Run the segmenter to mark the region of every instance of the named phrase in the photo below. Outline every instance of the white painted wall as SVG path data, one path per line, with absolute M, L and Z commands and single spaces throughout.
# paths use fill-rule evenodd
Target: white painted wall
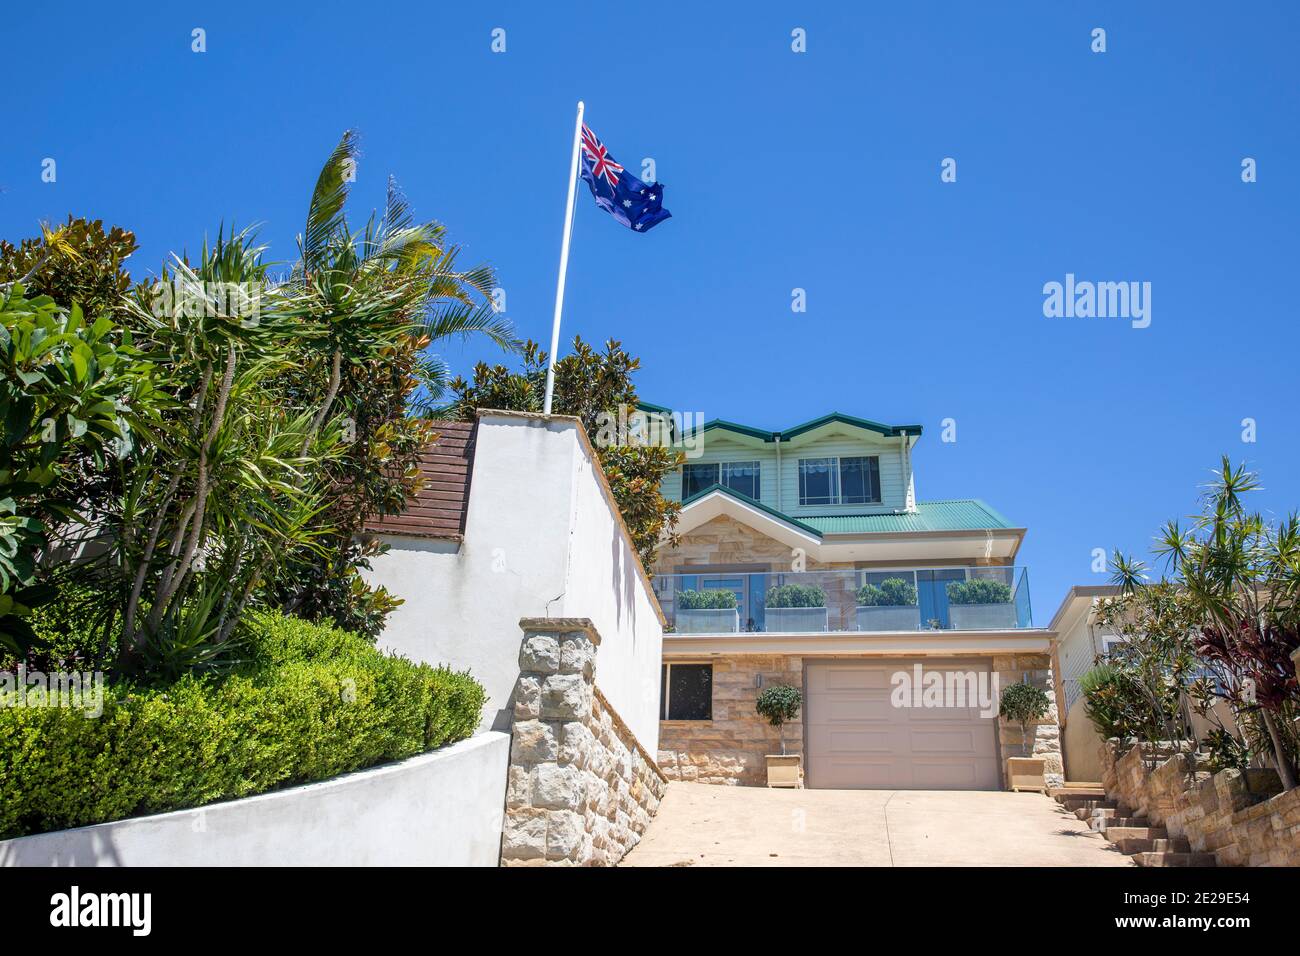
M 508 731 L 522 635 L 518 622 L 525 617 L 588 617 L 602 636 L 596 667 L 596 683 L 649 752 L 657 750 L 659 674 L 662 633 L 651 591 L 636 570 L 636 557 L 621 530 L 613 500 L 608 500 L 575 420 L 487 413 L 479 421 L 464 540 L 459 544 L 385 535 L 391 551 L 375 560 L 367 578 L 406 600 L 390 617 L 379 644 L 413 659 L 468 670 L 483 683 L 489 696 L 482 726 Z
M 510 739 L 506 734 L 487 732 L 425 755 L 317 783 L 203 807 L 0 841 L 0 866 L 48 865 L 81 866 L 494 866 L 498 864 Z

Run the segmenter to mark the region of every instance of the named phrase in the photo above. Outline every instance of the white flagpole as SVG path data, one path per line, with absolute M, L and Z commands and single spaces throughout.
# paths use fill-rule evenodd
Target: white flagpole
M 551 415 L 554 382 L 555 366 L 559 344 L 560 325 L 571 237 L 584 108 L 584 102 L 578 101 L 575 124 L 561 252 L 554 311 L 551 345 L 548 361 L 544 405 L 544 415 Z

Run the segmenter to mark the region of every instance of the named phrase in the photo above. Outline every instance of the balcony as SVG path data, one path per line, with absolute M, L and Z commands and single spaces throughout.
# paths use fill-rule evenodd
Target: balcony
M 805 572 L 737 572 L 704 568 L 689 574 L 656 575 L 652 582 L 672 633 L 719 635 L 735 633 L 864 633 L 946 631 L 1001 631 L 1033 627 L 1026 567 L 955 567 L 896 570 L 840 570 Z

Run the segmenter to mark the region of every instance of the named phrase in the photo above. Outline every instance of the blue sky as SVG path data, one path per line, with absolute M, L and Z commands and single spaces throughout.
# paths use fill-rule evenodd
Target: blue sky
M 1261 507 L 1283 514 L 1300 500 L 1300 433 L 1295 416 L 1297 181 L 1287 164 L 1300 152 L 1296 5 L 1076 3 L 734 4 L 725 8 L 665 1 L 642 9 L 540 4 L 223 4 L 186 12 L 177 5 L 22 4 L 6 12 L 8 81 L 0 96 L 11 124 L 0 154 L 0 235 L 13 241 L 73 212 L 134 229 L 142 243 L 131 270 L 148 276 L 172 249 L 194 248 L 222 222 L 257 223 L 274 259 L 291 259 L 315 173 L 345 127 L 362 133 L 356 213 L 382 203 L 385 178 L 394 173 L 420 215 L 444 221 L 472 258 L 495 264 L 520 332 L 545 342 L 549 333 L 574 103 L 585 98 L 589 124 L 629 170 L 653 156 L 673 219 L 642 236 L 618 226 L 580 192 L 563 335 L 619 339 L 644 361 L 639 386 L 647 401 L 776 429 L 832 410 L 927 427 L 915 457 L 920 498 L 981 497 L 1030 530 L 1020 557 L 1029 568 L 1037 623 L 1045 625 L 1069 584 L 1103 582 L 1090 568 L 1093 547 L 1144 551 L 1161 521 L 1189 512 L 1208 470 L 1223 452 L 1262 471 Z M 1151 282 L 1151 327 L 1134 330 L 1125 319 L 1044 318 L 1042 286 L 1069 273 L 1086 280 Z M 477 344 L 448 356 L 462 370 L 493 353 Z M 1258 183 L 1241 182 L 1242 158 L 1258 160 Z M 957 182 L 939 181 L 944 157 L 957 160 Z M 940 442 L 942 419 L 957 420 L 957 442 Z M 792 288 L 806 289 L 807 313 L 791 312 Z M 43 158 L 57 160 L 57 182 L 40 182 Z M 190 52 L 193 28 L 206 30 L 207 53 Z M 806 29 L 807 53 L 791 52 L 792 29 Z M 1107 52 L 1090 51 L 1093 28 L 1106 29 Z M 506 53 L 491 52 L 491 30 L 506 29 Z M 1245 417 L 1257 420 L 1257 442 L 1240 440 Z

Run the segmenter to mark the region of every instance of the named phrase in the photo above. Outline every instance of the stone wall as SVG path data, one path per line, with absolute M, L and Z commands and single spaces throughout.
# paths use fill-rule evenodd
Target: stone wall
M 759 689 L 754 678 L 762 674 L 764 686 L 780 682 L 803 689 L 803 657 L 796 655 L 738 655 L 713 658 L 713 700 L 711 721 L 661 721 L 658 763 L 669 779 L 721 784 L 762 786 L 766 784 L 765 754 L 781 753 L 779 732 L 754 712 Z M 1048 786 L 1061 786 L 1065 781 L 1056 708 L 1053 703 L 1045 717 L 1030 725 L 1030 755 L 1045 758 Z M 1050 692 L 1051 684 L 1050 660 L 1046 653 L 994 656 L 993 667 L 1002 688 L 1028 677 L 1030 682 Z M 999 717 L 999 740 L 1004 774 L 1006 757 L 1023 755 L 1021 726 Z M 792 754 L 803 751 L 803 724 L 801 719 L 785 725 L 787 748 Z
M 755 676 L 762 675 L 764 685 L 787 684 L 803 690 L 803 658 L 790 655 L 744 655 L 713 659 L 712 719 L 708 721 L 661 721 L 658 762 L 669 779 L 718 784 L 766 786 L 766 755 L 781 752 L 779 731 L 756 713 L 755 707 L 760 688 L 756 687 Z M 803 727 L 802 718 L 784 725 L 787 748 L 791 753 L 802 753 Z
M 762 565 L 766 570 L 791 571 L 792 549 L 783 543 L 764 535 L 726 515 L 722 515 L 683 535 L 676 547 L 660 548 L 654 568 L 654 574 L 677 574 L 684 565 Z M 853 569 L 853 562 L 823 563 L 807 558 L 805 570 Z
M 1190 752 L 1190 742 L 1143 748 L 1112 739 L 1103 746 L 1102 762 L 1108 773 L 1104 779 L 1108 794 L 1138 815 L 1147 816 L 1153 825 L 1166 827 L 1173 837 L 1186 837 L 1193 852 L 1213 852 L 1219 866 L 1300 866 L 1300 789 L 1282 792 L 1276 771 L 1264 769 L 1208 771 L 1204 755 Z
M 600 637 L 588 619 L 526 619 L 519 661 L 520 673 L 514 696 L 512 739 L 501 850 L 501 865 L 614 865 L 639 841 L 665 792 L 667 779 L 598 689 L 595 678 Z
M 1048 787 L 1062 787 L 1065 781 L 1058 714 L 1052 676 L 1050 655 L 1044 654 L 997 655 L 993 659 L 993 670 L 998 678 L 999 692 L 1009 686 L 1024 680 L 1046 692 L 1050 701 L 1049 709 L 1043 717 L 1028 726 L 1028 755 L 1025 751 L 1026 737 L 1018 723 L 999 717 L 999 738 L 1005 786 L 1010 784 L 1006 776 L 1006 758 L 1024 756 L 1042 757 L 1045 762 L 1044 772 Z

